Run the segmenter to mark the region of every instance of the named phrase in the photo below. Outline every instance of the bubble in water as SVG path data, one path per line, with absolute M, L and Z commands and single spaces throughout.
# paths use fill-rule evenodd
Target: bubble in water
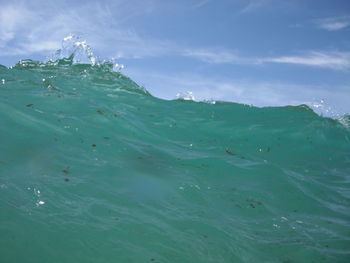
M 41 201 L 39 201 L 36 203 L 37 205 L 38 206 L 46 204 L 44 203 L 46 202 L 39 200 Z
M 62 40 L 66 41 L 71 40 L 73 37 L 73 35 L 70 35 L 66 37 Z
M 125 66 L 123 64 L 115 63 L 114 68 L 117 72 L 118 71 L 122 70 Z

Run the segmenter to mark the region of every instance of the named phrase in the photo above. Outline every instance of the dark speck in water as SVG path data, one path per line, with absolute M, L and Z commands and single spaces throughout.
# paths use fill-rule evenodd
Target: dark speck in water
M 65 169 L 61 171 L 65 174 L 68 174 L 69 172 L 69 170 Z
M 96 147 L 96 144 L 92 144 L 92 147 Z
M 32 107 L 34 105 L 32 104 L 27 104 L 26 107 Z
M 71 180 L 69 178 L 65 178 L 64 180 L 65 182 L 69 182 Z
M 252 199 L 246 199 L 246 202 L 248 202 L 250 207 L 255 208 L 257 206 L 261 206 L 262 204 L 262 202 Z
M 225 152 L 230 155 L 235 155 L 235 154 L 231 149 L 227 148 L 226 147 Z

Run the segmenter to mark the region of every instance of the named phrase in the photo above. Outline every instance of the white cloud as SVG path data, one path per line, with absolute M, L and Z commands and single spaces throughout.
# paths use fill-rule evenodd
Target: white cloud
M 241 61 L 242 60 L 231 52 L 223 49 L 211 50 L 213 49 L 188 49 L 183 52 L 182 53 L 183 56 L 195 58 L 204 62 L 217 64 L 230 63 L 237 63 Z
M 294 64 L 300 65 L 317 67 L 326 68 L 337 70 L 345 70 L 350 69 L 350 52 L 320 52 L 312 51 L 302 55 L 296 56 L 284 56 L 272 58 L 265 58 L 261 59 L 262 64 L 263 63 L 269 62 L 273 63 Z
M 4 6 L 0 8 L 0 47 L 5 47 L 6 43 L 14 39 L 16 35 L 16 30 L 20 30 L 25 28 L 27 23 L 31 23 L 30 15 L 31 16 L 29 11 L 24 8 L 20 6 L 14 6 L 8 5 L 10 6 Z
M 118 0 L 109 5 L 100 4 L 99 2 L 87 2 L 78 6 L 71 5 L 66 6 L 64 2 L 56 4 L 52 2 L 39 1 L 28 4 L 24 2 L 9 2 L 0 8 L 0 56 L 23 55 L 30 55 L 34 53 L 43 53 L 48 54 L 48 51 L 57 49 L 61 44 L 61 40 L 66 36 L 71 33 L 79 35 L 87 39 L 92 46 L 106 54 L 113 54 L 125 57 L 138 58 L 148 56 L 157 56 L 165 54 L 174 48 L 171 42 L 141 36 L 127 26 L 130 19 L 134 19 L 137 16 L 150 13 L 154 9 L 153 0 L 137 1 L 133 4 L 125 0 Z M 131 8 L 137 4 L 138 8 Z
M 272 1 L 270 0 L 248 0 L 248 2 L 246 6 L 241 10 L 241 13 L 247 13 L 253 11 L 262 7 L 266 5 Z
M 0 56 L 29 55 L 36 53 L 48 54 L 49 49 L 53 51 L 60 47 L 62 38 L 72 33 L 86 39 L 91 46 L 105 54 L 121 58 L 132 58 L 137 59 L 146 57 L 170 55 L 180 55 L 185 48 L 171 41 L 144 36 L 135 31 L 130 25 L 135 18 L 151 14 L 159 9 L 172 7 L 179 8 L 179 3 L 166 3 L 155 0 L 118 0 L 101 3 L 93 1 L 87 1 L 78 5 L 62 2 L 38 0 L 30 4 L 22 1 L 10 1 L 0 9 Z M 197 3 L 197 8 L 206 4 L 211 0 L 202 0 Z M 191 4 L 185 3 L 185 8 L 192 8 Z
M 193 50 L 187 50 L 181 55 L 192 57 L 207 63 L 220 64 L 251 64 L 256 65 L 270 63 L 291 64 L 315 67 L 326 68 L 336 70 L 346 70 L 350 69 L 350 52 L 330 51 L 311 51 L 296 55 L 281 56 L 273 57 L 242 57 L 235 54 L 238 52 L 235 52 L 223 49 L 200 49 L 196 50 L 192 49 Z
M 330 31 L 337 31 L 345 28 L 350 26 L 350 17 L 348 16 L 344 16 L 342 17 L 331 18 L 319 19 L 314 21 L 317 25 L 319 28 L 324 29 Z
M 195 5 L 194 3 L 193 8 L 199 8 L 209 3 L 211 0 L 199 0 Z
M 330 23 L 325 23 L 319 26 L 322 28 L 330 31 L 334 31 L 342 29 L 349 26 L 350 24 L 349 22 L 334 22 Z

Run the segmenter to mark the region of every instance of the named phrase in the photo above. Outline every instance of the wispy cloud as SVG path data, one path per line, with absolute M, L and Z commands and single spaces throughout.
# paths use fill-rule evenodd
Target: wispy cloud
M 314 21 L 319 28 L 330 31 L 337 31 L 345 28 L 350 26 L 350 16 L 343 16 L 341 17 L 335 17 L 331 18 L 319 19 Z
M 187 49 L 181 53 L 183 56 L 195 58 L 204 62 L 217 64 L 230 63 L 238 63 L 242 62 L 242 59 L 235 55 L 232 51 L 228 51 L 223 49 Z
M 173 44 L 169 41 L 149 38 L 141 36 L 127 26 L 129 20 L 142 15 L 146 15 L 152 12 L 154 7 L 153 0 L 137 1 L 138 8 L 131 8 L 133 5 L 124 0 L 118 0 L 109 5 L 106 5 L 90 1 L 78 6 L 71 5 L 67 7 L 63 2 L 55 5 L 51 2 L 39 1 L 29 4 L 22 2 L 10 2 L 2 6 L 0 10 L 0 56 L 23 55 L 30 55 L 34 53 L 46 53 L 50 50 L 54 50 L 60 47 L 62 39 L 70 33 L 78 34 L 87 39 L 89 43 L 97 49 L 109 54 L 121 57 L 127 57 L 138 58 L 148 56 L 157 56 L 166 54 L 173 48 Z
M 312 51 L 306 52 L 296 55 L 291 55 L 272 57 L 244 57 L 237 55 L 237 52 L 221 49 L 199 49 L 197 50 L 188 50 L 183 53 L 184 56 L 189 56 L 200 60 L 204 62 L 216 64 L 252 64 L 256 65 L 270 63 L 290 64 L 332 69 L 335 70 L 345 70 L 350 69 L 350 52 L 330 51 Z
M 292 64 L 308 66 L 324 68 L 327 68 L 335 70 L 345 70 L 350 69 L 350 52 L 327 52 L 311 51 L 301 55 L 293 56 L 286 56 L 266 58 L 262 58 L 261 61 L 263 63 L 272 62 L 270 63 L 275 63 Z
M 211 0 L 198 0 L 198 2 L 193 5 L 193 8 L 199 8 L 209 3 Z
M 344 28 L 349 26 L 350 24 L 350 22 L 334 22 L 330 23 L 326 23 L 320 26 L 321 28 L 331 31 L 336 31 Z
M 271 0 L 248 0 L 248 2 L 245 7 L 241 10 L 241 13 L 247 13 L 253 11 L 262 7 L 265 6 L 271 2 Z
M 16 37 L 16 32 L 20 30 L 24 30 L 27 23 L 31 23 L 33 19 L 28 19 L 31 17 L 31 13 L 27 9 L 20 6 L 8 5 L 9 6 L 4 5 L 0 10 L 0 47 L 6 47 L 6 44 L 11 41 Z
M 51 1 L 39 0 L 29 4 L 22 1 L 11 1 L 0 7 L 0 56 L 32 55 L 34 53 L 48 54 L 50 50 L 54 51 L 61 46 L 61 40 L 70 33 L 75 34 L 85 38 L 91 46 L 105 54 L 118 58 L 128 58 L 136 59 L 172 55 L 181 55 L 187 48 L 167 39 L 154 38 L 149 35 L 143 35 L 136 31 L 130 26 L 130 22 L 140 17 L 144 19 L 158 8 L 165 8 L 163 1 L 151 0 L 117 0 L 106 3 L 101 3 L 93 1 L 88 1 L 78 5 L 66 5 L 64 1 L 55 4 Z M 195 7 L 200 7 L 207 4 L 212 0 L 198 0 Z M 185 8 L 194 8 L 190 3 L 184 3 Z M 182 4 L 175 4 L 176 9 Z

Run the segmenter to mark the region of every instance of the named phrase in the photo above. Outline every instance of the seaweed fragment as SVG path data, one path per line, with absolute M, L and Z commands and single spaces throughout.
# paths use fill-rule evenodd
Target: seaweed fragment
M 235 154 L 231 149 L 227 148 L 225 150 L 226 153 L 232 156 L 236 155 Z

